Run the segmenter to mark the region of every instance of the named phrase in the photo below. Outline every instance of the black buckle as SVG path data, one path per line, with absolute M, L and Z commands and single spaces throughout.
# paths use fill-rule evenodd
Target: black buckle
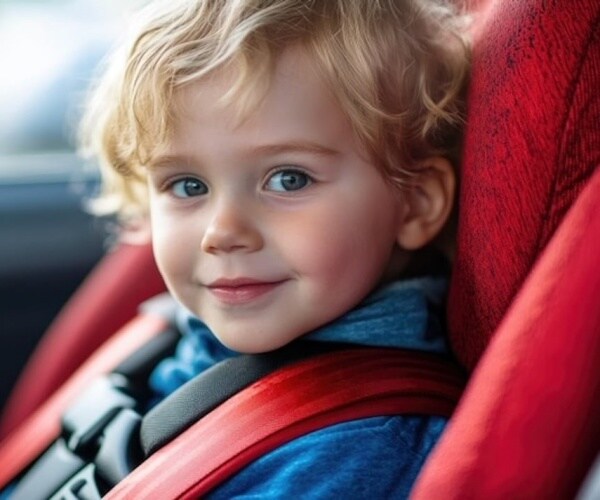
M 142 418 L 136 411 L 136 400 L 131 396 L 126 378 L 116 373 L 99 378 L 70 408 L 63 417 L 63 432 L 61 437 L 50 447 L 21 479 L 11 496 L 13 500 L 79 499 L 84 500 L 98 499 L 128 474 L 143 459 L 139 440 L 139 428 Z

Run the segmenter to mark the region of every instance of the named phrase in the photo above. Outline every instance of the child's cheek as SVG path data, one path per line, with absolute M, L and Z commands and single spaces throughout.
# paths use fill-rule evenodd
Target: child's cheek
M 190 277 L 193 276 L 193 260 L 189 257 L 190 247 L 193 243 L 193 236 L 190 231 L 186 242 L 185 221 L 172 216 L 166 212 L 156 208 L 151 210 L 152 232 L 152 242 L 155 259 L 162 276 L 170 290 L 178 297 L 182 293 L 185 283 L 190 281 Z
M 296 273 L 302 278 L 309 280 L 309 285 L 323 293 L 338 293 L 340 289 L 350 282 L 360 285 L 362 281 L 372 281 L 371 276 L 364 276 L 365 267 L 372 267 L 363 259 L 364 255 L 362 249 L 365 248 L 364 235 L 352 222 L 352 215 L 336 208 L 327 211 L 323 210 L 305 214 L 299 217 L 282 231 L 282 236 L 279 240 L 285 258 Z

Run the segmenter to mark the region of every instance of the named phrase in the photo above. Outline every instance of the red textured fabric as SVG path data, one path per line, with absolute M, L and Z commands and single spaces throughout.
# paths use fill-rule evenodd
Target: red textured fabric
M 156 267 L 150 245 L 122 245 L 105 257 L 66 305 L 44 336 L 21 376 L 5 408 L 0 428 L 0 437 L 5 436 L 16 427 L 56 390 L 99 346 L 137 313 L 138 306 L 142 301 L 163 291 L 165 287 Z
M 271 374 L 233 397 L 195 424 L 183 434 L 155 453 L 106 495 L 105 499 L 154 498 L 200 498 L 251 461 L 291 439 L 332 424 L 358 418 L 409 413 L 450 415 L 462 390 L 463 374 L 447 361 L 428 354 L 386 349 L 365 348 L 326 354 L 290 366 Z
M 600 171 L 600 1 L 556 1 L 504 2 L 495 0 L 477 27 L 465 149 L 457 258 L 450 297 L 449 316 L 453 346 L 464 363 L 472 368 L 484 353 L 446 433 L 425 466 L 413 493 L 413 499 L 573 498 L 600 447 L 600 257 Z M 554 236 L 557 225 L 587 183 L 584 191 Z M 533 272 L 527 277 L 534 262 L 539 261 Z
M 528 498 L 535 499 L 573 499 L 600 448 L 600 168 L 598 170 L 565 219 L 522 289 L 474 373 L 457 411 L 433 454 L 427 462 L 412 496 L 414 500 L 443 498 L 449 500 Z
M 562 218 L 600 161 L 600 3 L 596 0 L 555 0 L 509 1 L 491 1 L 477 25 L 463 162 L 457 254 L 449 300 L 449 319 L 451 340 L 458 357 L 469 369 L 474 367 L 537 258 Z

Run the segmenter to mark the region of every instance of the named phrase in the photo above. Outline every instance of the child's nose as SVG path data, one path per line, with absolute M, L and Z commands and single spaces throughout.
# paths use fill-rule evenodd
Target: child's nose
M 223 200 L 216 205 L 204 233 L 201 245 L 203 251 L 209 253 L 228 253 L 237 251 L 246 252 L 251 252 L 259 250 L 263 247 L 264 242 L 261 234 L 253 220 L 252 212 L 234 200 L 228 201 Z

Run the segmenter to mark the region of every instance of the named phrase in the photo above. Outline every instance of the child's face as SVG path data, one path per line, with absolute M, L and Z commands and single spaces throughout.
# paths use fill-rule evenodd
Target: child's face
M 193 84 L 181 92 L 174 137 L 163 157 L 150 170 L 149 175 L 153 242 L 157 261 L 170 290 L 187 308 L 201 318 L 225 345 L 242 352 L 260 352 L 275 349 L 347 312 L 377 286 L 391 263 L 398 225 L 403 213 L 403 201 L 365 156 L 339 106 L 302 51 L 289 49 L 281 56 L 264 102 L 240 124 L 233 107 L 220 105 L 219 100 L 228 89 L 233 75 L 223 72 L 206 81 Z

